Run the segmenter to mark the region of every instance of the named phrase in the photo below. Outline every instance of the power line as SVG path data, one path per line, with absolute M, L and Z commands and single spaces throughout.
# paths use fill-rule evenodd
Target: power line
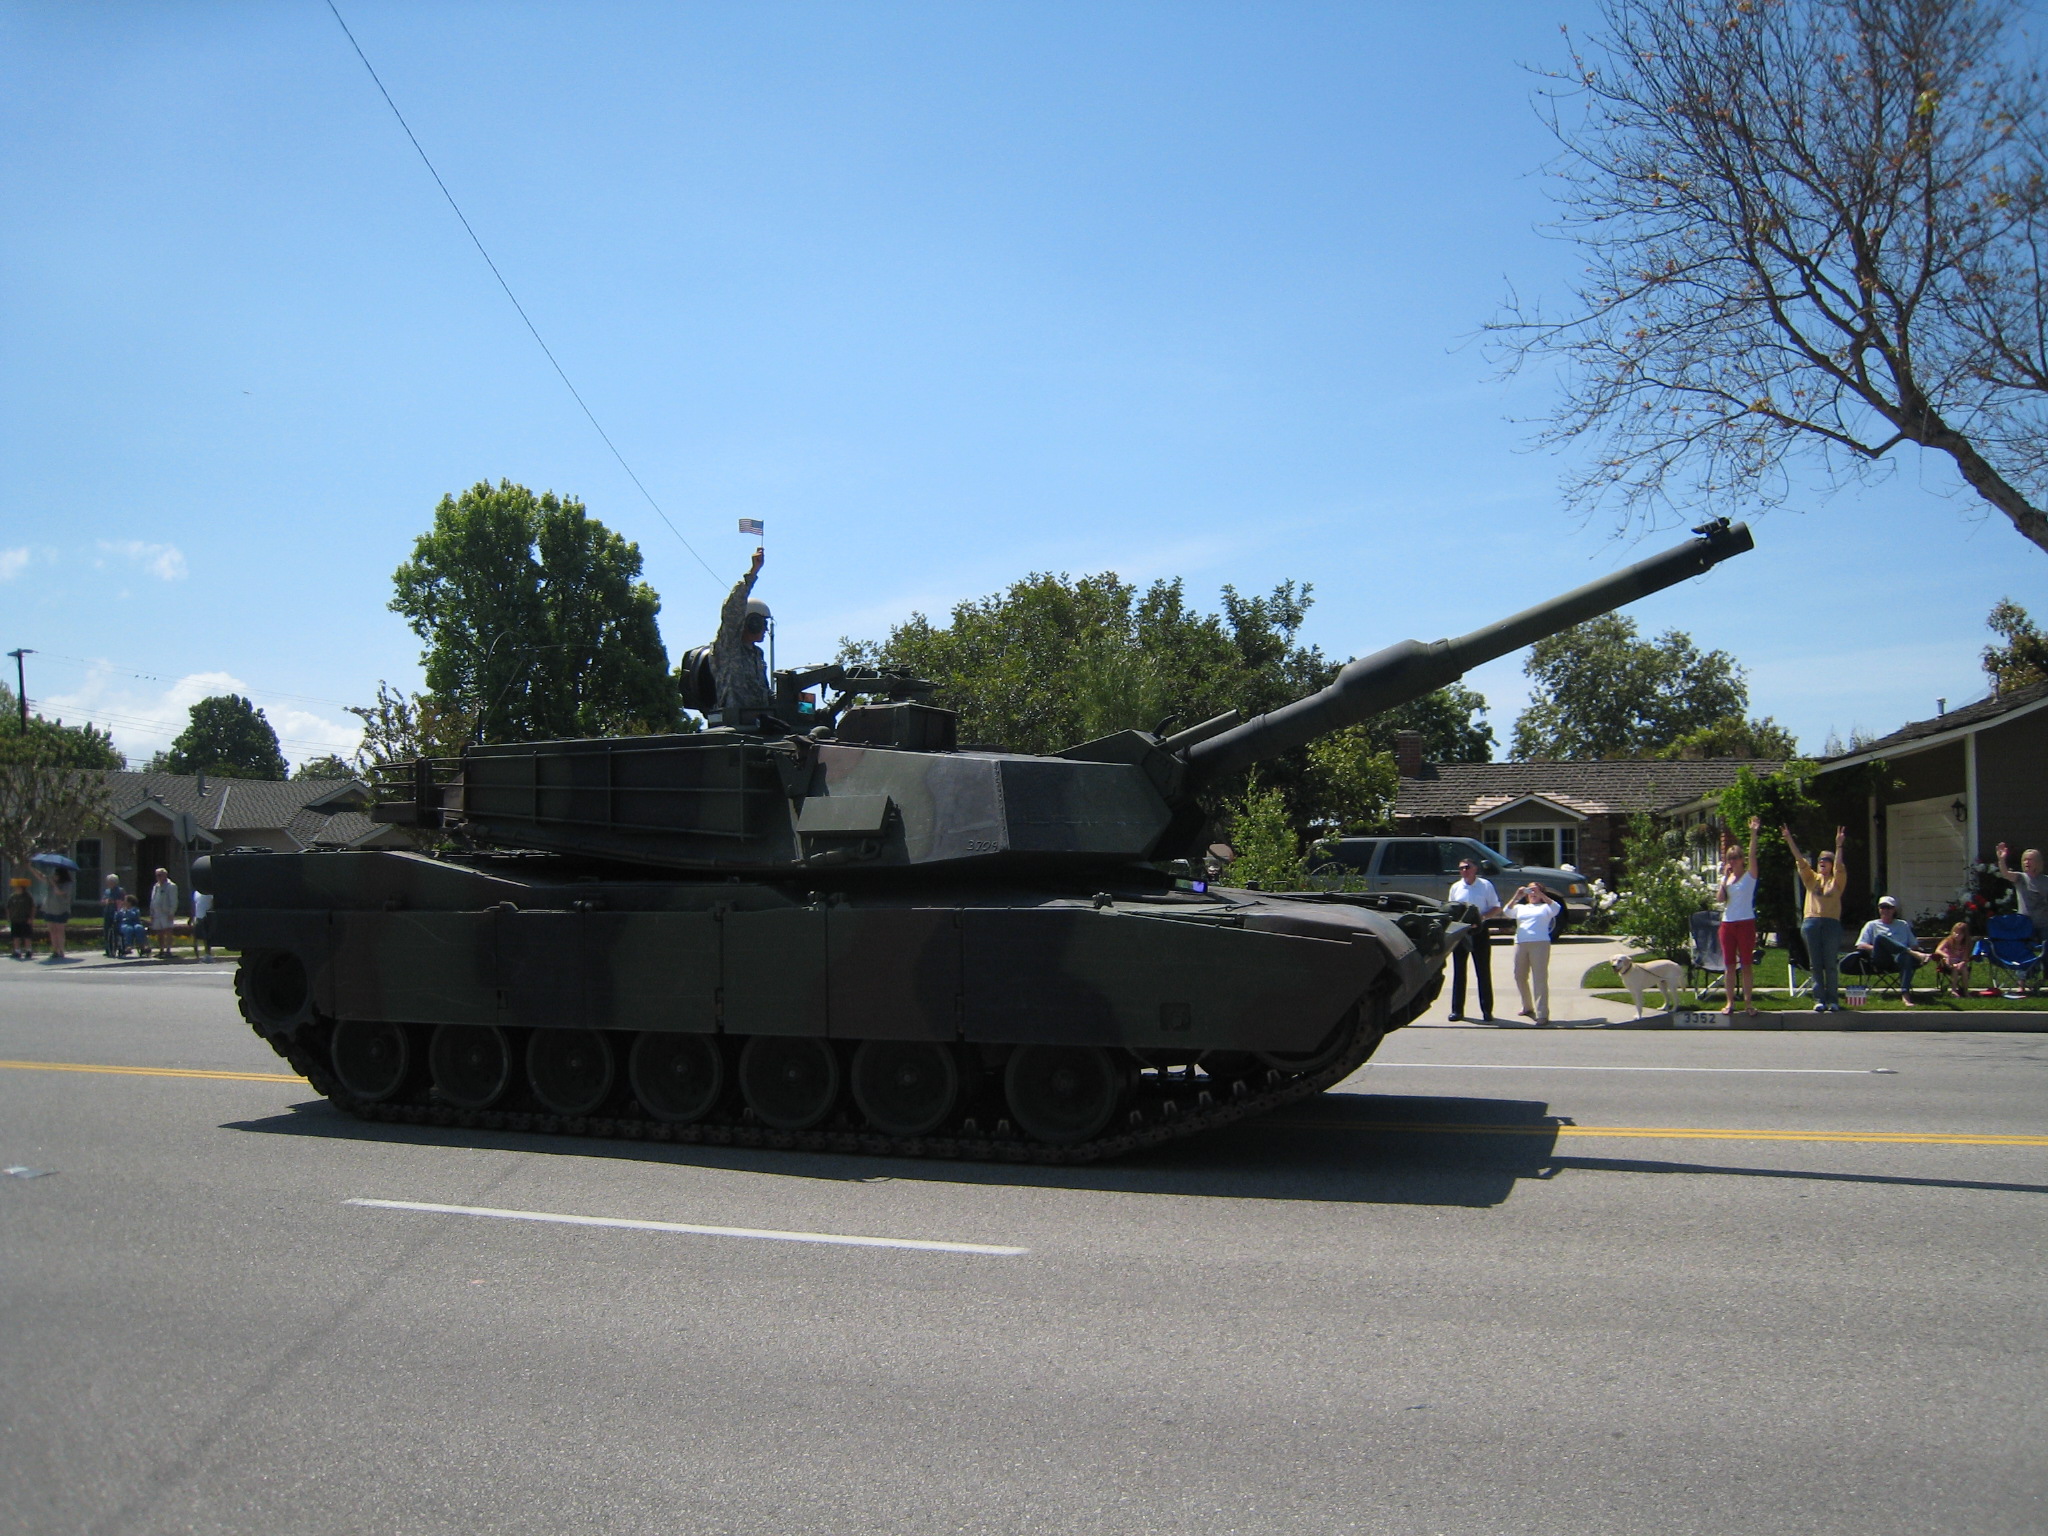
M 183 680 L 136 672 L 115 668 L 108 664 L 56 653 L 43 653 L 48 659 L 70 663 L 105 676 L 123 677 L 166 684 L 174 684 Z M 353 707 L 341 701 L 237 684 L 240 692 L 253 696 L 290 700 L 295 702 L 319 704 L 346 710 Z
M 535 326 L 463 212 L 339 12 L 334 0 L 325 0 L 341 29 L 475 246 L 545 356 L 604 443 L 658 516 L 718 585 L 723 580 L 683 536 L 614 444 Z

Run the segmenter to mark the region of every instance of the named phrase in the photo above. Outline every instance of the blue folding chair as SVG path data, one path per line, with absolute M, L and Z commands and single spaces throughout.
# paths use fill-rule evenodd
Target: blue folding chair
M 1989 966 L 1992 985 L 2003 991 L 2015 991 L 2040 984 L 2044 966 L 2044 945 L 2036 940 L 2031 917 L 2020 912 L 1993 916 L 1988 922 L 1986 936 L 1978 941 L 1972 958 L 1985 960 Z

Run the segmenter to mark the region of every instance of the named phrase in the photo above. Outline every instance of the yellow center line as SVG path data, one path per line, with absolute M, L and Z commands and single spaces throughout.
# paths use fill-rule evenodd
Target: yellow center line
M 1285 1129 L 1478 1135 L 1752 1141 L 1772 1141 L 2048 1147 L 2048 1135 L 2010 1135 L 1920 1132 L 1846 1131 L 1678 1127 L 1620 1127 L 1537 1124 L 1531 1125 L 1276 1119 L 1252 1122 Z M 7 1060 L 0 1060 L 0 1069 L 128 1075 L 300 1084 L 306 1080 L 294 1075 L 224 1070 Z
M 223 1070 L 6 1060 L 0 1060 L 0 1069 L 213 1079 L 300 1084 L 306 1081 L 296 1075 Z
M 1748 1141 L 1775 1141 L 2048 1147 L 2048 1135 L 2011 1135 L 1921 1132 L 1790 1130 L 1728 1128 L 1615 1127 L 1543 1124 L 1506 1126 L 1489 1124 L 1275 1120 L 1260 1123 L 1287 1129 L 1480 1135 Z

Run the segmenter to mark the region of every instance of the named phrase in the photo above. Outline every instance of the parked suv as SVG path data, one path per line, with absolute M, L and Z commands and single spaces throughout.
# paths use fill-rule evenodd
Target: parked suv
M 1444 900 L 1451 884 L 1458 879 L 1461 860 L 1472 858 L 1506 903 L 1518 886 L 1533 882 L 1545 887 L 1566 909 L 1557 926 L 1560 932 L 1592 911 L 1590 883 L 1579 873 L 1550 868 L 1509 864 L 1498 851 L 1470 838 L 1396 836 L 1371 838 L 1346 838 L 1319 846 L 1318 862 L 1311 867 L 1312 884 L 1363 878 L 1368 892 L 1399 891 Z M 1497 918 L 1492 926 L 1503 926 L 1506 920 Z

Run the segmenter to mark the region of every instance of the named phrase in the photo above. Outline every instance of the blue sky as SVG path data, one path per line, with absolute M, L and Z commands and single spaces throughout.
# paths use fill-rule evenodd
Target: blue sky
M 235 686 L 263 705 L 295 759 L 353 744 L 344 705 L 417 680 L 418 643 L 386 606 L 392 574 L 441 495 L 488 476 L 574 494 L 642 547 L 672 654 L 707 637 L 718 597 L 751 552 L 736 519 L 765 518 L 781 662 L 805 661 L 1038 570 L 1184 577 L 1198 602 L 1296 577 L 1317 588 L 1307 636 L 1337 657 L 1469 628 L 1668 543 L 1581 520 L 1558 500 L 1559 460 L 1526 447 L 1550 379 L 1497 380 L 1474 336 L 1506 289 L 1561 295 L 1576 259 L 1544 237 L 1546 141 L 1523 65 L 1553 63 L 1584 5 L 399 5 L 343 0 L 343 14 L 541 331 L 642 480 L 719 576 L 709 576 L 634 489 L 525 333 L 320 0 L 272 4 L 0 5 L 0 349 L 0 649 L 31 646 L 29 694 L 50 713 L 107 720 L 133 755 L 164 744 L 194 698 Z M 2048 617 L 2042 556 L 1955 489 L 1942 464 L 1905 459 L 1888 483 L 1755 518 L 1759 552 L 1631 610 L 1647 631 L 1676 626 L 1746 664 L 1754 702 L 1818 749 L 1829 731 L 1882 730 L 1982 694 L 1983 614 L 2004 594 Z M 1515 657 L 1475 672 L 1503 742 L 1527 691 Z

